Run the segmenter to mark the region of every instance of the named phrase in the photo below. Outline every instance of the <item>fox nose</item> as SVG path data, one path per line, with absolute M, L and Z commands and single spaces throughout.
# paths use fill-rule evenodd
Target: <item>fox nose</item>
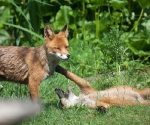
M 67 54 L 67 57 L 70 58 L 70 54 Z

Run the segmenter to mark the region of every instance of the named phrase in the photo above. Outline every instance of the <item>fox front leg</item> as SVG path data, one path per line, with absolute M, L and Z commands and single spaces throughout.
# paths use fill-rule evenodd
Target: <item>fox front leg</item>
M 30 96 L 33 101 L 39 101 L 40 99 L 39 91 L 40 83 L 36 81 L 32 80 L 31 79 L 28 85 L 30 90 Z

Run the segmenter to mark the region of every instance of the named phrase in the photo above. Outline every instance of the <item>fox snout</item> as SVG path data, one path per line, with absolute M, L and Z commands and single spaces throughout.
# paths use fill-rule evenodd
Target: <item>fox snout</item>
M 67 57 L 70 58 L 70 54 L 67 54 Z
M 57 57 L 63 60 L 66 60 L 70 58 L 70 54 L 68 53 L 69 54 L 65 54 L 55 53 L 56 57 Z

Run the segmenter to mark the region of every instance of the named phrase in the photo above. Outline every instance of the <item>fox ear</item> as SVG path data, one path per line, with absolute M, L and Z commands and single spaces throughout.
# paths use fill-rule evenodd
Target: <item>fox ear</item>
M 68 30 L 68 23 L 62 28 L 61 32 L 65 33 L 65 36 L 68 37 L 68 33 L 69 35 Z
M 49 25 L 46 25 L 44 29 L 44 37 L 45 39 L 48 38 L 51 40 L 53 39 L 54 35 L 55 35 L 53 31 Z
M 69 85 L 68 88 L 68 93 L 70 93 L 74 94 L 74 93 L 71 87 Z

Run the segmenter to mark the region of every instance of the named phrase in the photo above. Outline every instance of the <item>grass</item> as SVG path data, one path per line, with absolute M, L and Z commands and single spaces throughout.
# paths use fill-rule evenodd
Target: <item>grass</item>
M 77 86 L 63 76 L 59 74 L 55 73 L 54 77 L 53 77 L 42 82 L 40 88 L 41 100 L 44 106 L 44 108 L 42 112 L 23 122 L 22 125 L 50 125 L 48 124 L 55 125 L 89 125 L 93 124 L 98 125 L 113 125 L 111 124 L 118 125 L 150 125 L 150 106 L 138 106 L 118 107 L 114 107 L 110 109 L 105 113 L 99 113 L 99 112 L 95 110 L 91 110 L 85 107 L 72 107 L 68 109 L 61 109 L 59 106 L 59 100 L 57 96 L 54 92 L 55 88 L 61 88 L 65 90 L 66 90 L 67 86 L 72 86 L 72 87 L 76 94 L 79 94 L 79 90 Z M 120 77 L 121 81 L 120 85 L 121 84 L 124 84 L 135 87 L 140 84 L 140 88 L 150 87 L 149 77 L 150 73 L 148 72 L 132 71 L 134 72 L 125 71 L 125 73 L 124 71 Z M 2 82 L 1 85 L 3 85 L 3 89 L 0 90 L 0 96 L 3 97 L 11 97 L 28 98 L 29 96 L 29 91 L 26 85 L 19 85 L 6 82 Z M 89 78 L 88 79 L 93 87 L 98 90 L 103 89 L 105 89 L 115 85 L 118 85 L 116 77 L 112 75 L 104 74 L 103 75 L 97 76 L 93 76 Z

